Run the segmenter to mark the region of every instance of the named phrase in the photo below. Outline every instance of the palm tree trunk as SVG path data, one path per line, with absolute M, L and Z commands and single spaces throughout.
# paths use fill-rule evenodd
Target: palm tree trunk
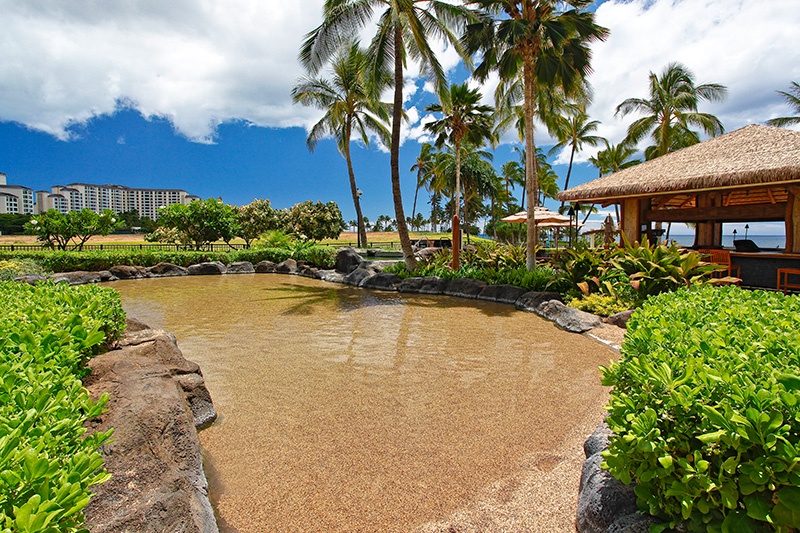
M 564 190 L 567 190 L 569 187 L 569 182 L 571 174 L 571 170 L 573 165 L 574 156 L 576 149 L 575 145 L 573 144 L 571 149 L 571 153 L 569 162 L 568 169 L 565 180 Z M 565 203 L 562 199 L 561 205 L 561 209 L 558 211 L 561 212 L 565 204 Z
M 526 264 L 528 270 L 533 270 L 536 265 L 536 251 L 538 243 L 538 233 L 535 218 L 535 209 L 538 198 L 538 178 L 535 141 L 534 143 L 534 119 L 535 83 L 532 56 L 526 55 L 523 68 L 525 98 L 524 99 L 525 122 L 526 160 L 526 177 L 527 207 L 528 217 L 527 221 Z
M 417 184 L 415 190 L 414 200 L 412 210 L 412 215 L 411 220 L 413 221 L 415 217 L 416 213 L 416 208 L 418 196 L 419 186 L 419 175 L 417 178 Z
M 352 164 L 349 141 L 351 132 L 351 127 L 349 123 L 346 128 L 347 141 L 344 147 L 346 161 L 349 175 L 351 192 L 357 217 L 358 248 L 362 248 L 367 246 L 367 242 L 366 231 L 363 219 L 362 211 L 360 205 L 360 200 L 356 184 L 354 172 Z
M 392 115 L 392 125 L 390 158 L 392 191 L 399 238 L 405 261 L 406 268 L 410 271 L 416 270 L 416 261 L 411 245 L 402 202 L 402 193 L 400 185 L 399 154 L 401 125 L 403 106 L 403 45 L 400 25 L 396 25 L 394 29 L 394 82 L 395 88 Z
M 438 202 L 438 192 L 434 191 L 431 196 L 431 206 L 432 204 L 431 213 L 431 231 L 436 233 L 438 224 L 436 209 L 436 206 Z

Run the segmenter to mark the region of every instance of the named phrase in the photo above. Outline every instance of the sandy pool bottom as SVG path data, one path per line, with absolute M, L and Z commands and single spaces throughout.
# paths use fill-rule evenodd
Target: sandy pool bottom
M 185 355 L 201 365 L 221 419 L 201 434 L 212 499 L 223 532 L 573 531 L 583 441 L 601 419 L 608 392 L 600 384 L 599 365 L 608 363 L 615 354 L 592 340 L 558 330 L 552 324 L 508 306 L 457 299 L 372 292 L 286 276 L 245 275 L 135 281 L 118 284 L 128 314 L 174 333 Z

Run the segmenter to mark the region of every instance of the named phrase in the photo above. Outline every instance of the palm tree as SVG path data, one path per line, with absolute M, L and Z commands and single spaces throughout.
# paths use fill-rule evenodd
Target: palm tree
M 601 138 L 605 145 L 605 149 L 598 152 L 596 156 L 590 157 L 589 161 L 599 169 L 599 177 L 619 171 L 641 163 L 638 159 L 630 159 L 637 151 L 635 147 L 623 142 L 615 145 L 608 142 L 608 140 Z
M 325 110 L 325 114 L 310 130 L 307 140 L 308 147 L 312 152 L 320 139 L 327 135 L 334 136 L 339 151 L 346 160 L 352 197 L 357 217 L 358 247 L 367 246 L 366 230 L 360 204 L 360 195 L 356 183 L 350 151 L 351 139 L 354 127 L 365 145 L 369 145 L 369 131 L 377 133 L 381 140 L 388 144 L 389 133 L 386 123 L 388 119 L 388 106 L 377 99 L 381 85 L 368 84 L 366 79 L 367 55 L 355 41 L 338 51 L 331 64 L 332 79 L 328 80 L 306 76 L 292 89 L 293 102 Z M 384 78 L 381 83 L 384 88 L 389 81 Z
M 545 198 L 556 199 L 559 189 L 557 182 L 558 176 L 552 168 L 551 164 L 547 161 L 547 157 L 540 148 L 537 148 L 537 178 L 539 185 L 538 189 L 539 197 L 539 205 L 543 204 Z
M 651 71 L 649 75 L 649 99 L 631 98 L 625 100 L 616 108 L 616 114 L 623 116 L 635 112 L 646 114 L 629 126 L 627 137 L 628 143 L 634 145 L 650 134 L 656 144 L 645 148 L 645 156 L 648 160 L 685 147 L 700 142 L 699 135 L 690 127 L 700 127 L 708 136 L 717 136 L 725 131 L 718 118 L 711 114 L 698 112 L 698 105 L 702 100 L 717 101 L 723 100 L 727 93 L 726 86 L 711 83 L 696 85 L 693 73 L 681 63 L 670 63 L 659 76 Z
M 376 31 L 368 51 L 370 61 L 368 69 L 376 82 L 386 73 L 393 73 L 394 96 L 392 110 L 392 125 L 390 147 L 390 156 L 392 191 L 399 236 L 407 268 L 412 271 L 416 266 L 404 214 L 400 184 L 399 154 L 401 121 L 403 114 L 403 89 L 404 69 L 408 56 L 417 61 L 423 73 L 434 82 L 439 94 L 443 94 L 446 87 L 445 73 L 430 44 L 430 38 L 442 39 L 452 44 L 459 53 L 464 54 L 456 33 L 461 31 L 465 23 L 473 18 L 472 11 L 462 5 L 455 5 L 443 0 L 325 0 L 322 24 L 307 35 L 300 53 L 301 62 L 313 71 L 317 71 L 334 53 L 341 40 L 355 35 L 375 21 Z M 383 10 L 374 21 L 375 9 Z
M 619 171 L 641 163 L 640 159 L 630 159 L 637 151 L 635 147 L 624 141 L 615 145 L 609 143 L 607 139 L 601 138 L 605 145 L 605 149 L 600 151 L 594 156 L 589 158 L 589 161 L 598 168 L 599 173 L 599 177 Z M 617 225 L 620 220 L 619 208 L 619 204 L 615 204 L 615 210 Z
M 593 135 L 600 123 L 597 121 L 590 121 L 584 106 L 577 104 L 570 107 L 571 113 L 557 116 L 553 122 L 553 129 L 559 142 L 549 152 L 549 156 L 569 146 L 570 150 L 568 169 L 565 179 L 564 190 L 568 189 L 575 153 L 581 151 L 584 145 L 597 146 L 602 138 Z M 564 202 L 562 201 L 560 210 L 563 210 Z
M 534 130 L 534 120 L 537 116 L 535 103 L 542 88 L 548 89 L 558 87 L 568 97 L 584 90 L 586 78 L 590 72 L 590 42 L 605 38 L 608 31 L 594 23 L 594 14 L 585 10 L 592 0 L 469 0 L 468 3 L 482 8 L 483 17 L 479 22 L 470 26 L 465 39 L 469 52 L 482 52 L 483 61 L 476 69 L 476 77 L 484 81 L 492 70 L 496 70 L 502 82 L 511 83 L 522 78 L 524 101 L 524 120 L 526 151 L 526 184 L 529 212 L 534 212 L 538 198 L 537 187 Z M 529 269 L 535 268 L 535 254 L 537 243 L 537 231 L 534 217 L 529 217 L 527 227 L 527 265 Z
M 423 143 L 420 149 L 420 153 L 409 171 L 417 171 L 417 178 L 411 220 L 414 220 L 416 216 L 416 208 L 419 189 L 422 188 L 429 190 L 430 183 L 433 178 L 433 168 L 435 156 L 434 147 L 428 143 Z
M 443 118 L 424 125 L 427 130 L 437 135 L 435 143 L 438 149 L 449 143 L 455 152 L 455 179 L 454 194 L 455 217 L 459 218 L 461 199 L 461 174 L 462 150 L 465 143 L 474 146 L 482 146 L 485 142 L 494 140 L 493 127 L 493 107 L 479 104 L 483 95 L 476 89 L 469 89 L 466 84 L 450 85 L 449 93 L 444 98 L 440 98 L 440 103 L 430 105 L 426 107 L 426 111 L 443 114 Z M 459 236 L 453 233 L 453 245 L 455 249 L 460 247 Z M 458 255 L 454 252 L 454 269 L 458 267 Z
M 796 116 L 775 118 L 766 121 L 768 125 L 780 127 L 784 127 L 792 125 L 800 124 L 800 84 L 797 82 L 792 82 L 788 92 L 776 91 L 783 96 L 785 101 L 793 108 Z
M 521 186 L 522 190 L 520 205 L 525 205 L 525 191 L 526 187 L 525 170 L 526 155 L 524 150 L 514 146 L 514 150 L 518 156 L 518 161 L 508 161 L 502 166 L 501 171 L 506 189 L 506 196 L 511 200 L 510 190 L 510 186 Z

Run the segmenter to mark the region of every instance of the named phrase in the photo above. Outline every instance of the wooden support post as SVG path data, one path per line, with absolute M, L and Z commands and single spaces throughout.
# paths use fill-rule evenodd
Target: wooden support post
M 785 252 L 790 253 L 800 253 L 800 189 L 792 188 L 789 191 L 786 209 L 785 224 L 786 241 Z
M 709 248 L 714 247 L 714 223 L 705 221 L 701 221 L 696 223 L 695 238 L 695 247 L 700 248 Z M 712 207 L 712 201 L 710 197 L 707 193 L 698 193 L 696 205 L 700 209 Z
M 640 240 L 640 200 L 637 198 L 626 198 L 622 200 L 622 215 L 620 237 L 620 244 L 623 244 L 622 236 L 624 235 L 631 244 Z

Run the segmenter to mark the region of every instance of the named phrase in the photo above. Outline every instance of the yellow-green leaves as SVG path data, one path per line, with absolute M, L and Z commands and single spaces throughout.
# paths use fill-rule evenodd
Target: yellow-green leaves
M 604 384 L 613 386 L 607 421 L 616 436 L 603 456 L 608 470 L 622 481 L 637 483 L 636 494 L 641 507 L 665 520 L 670 528 L 684 522 L 689 531 L 789 531 L 800 524 L 800 323 L 800 297 L 728 287 L 705 286 L 654 297 L 631 317 L 619 361 L 602 370 Z
M 104 396 L 94 402 L 82 386 L 79 375 L 84 372 L 82 362 L 100 349 L 104 341 L 114 339 L 121 334 L 125 318 L 118 294 L 111 289 L 93 286 L 71 287 L 64 285 L 41 284 L 35 287 L 19 283 L 0 282 L 0 425 L 0 531 L 37 532 L 83 532 L 82 510 L 90 499 L 89 487 L 106 480 L 109 476 L 102 468 L 102 459 L 97 450 L 110 436 L 111 432 L 97 433 L 85 438 L 84 421 L 100 414 L 108 398 Z

